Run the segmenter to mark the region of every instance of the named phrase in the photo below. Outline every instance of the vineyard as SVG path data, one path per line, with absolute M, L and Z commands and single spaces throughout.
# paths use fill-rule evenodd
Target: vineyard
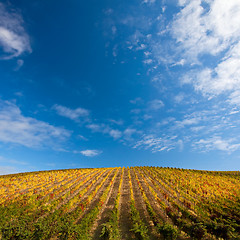
M 144 239 L 148 240 L 161 239 L 240 239 L 240 172 L 218 172 L 155 167 L 133 167 L 129 168 L 108 168 L 60 170 L 24 173 L 0 176 L 0 239 L 86 239 L 109 239 L 113 240 Z

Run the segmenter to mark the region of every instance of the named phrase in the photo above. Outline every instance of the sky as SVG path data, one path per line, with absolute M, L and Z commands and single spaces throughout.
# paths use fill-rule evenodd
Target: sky
M 240 170 L 240 0 L 141 0 L 123 1 L 97 0 L 79 1 L 2 0 L 0 4 L 0 174 L 55 169 L 95 167 L 138 166 L 155 166 L 210 170 Z

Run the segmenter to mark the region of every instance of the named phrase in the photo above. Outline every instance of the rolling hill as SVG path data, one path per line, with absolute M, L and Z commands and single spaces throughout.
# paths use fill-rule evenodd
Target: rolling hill
M 95 239 L 215 239 L 240 239 L 240 172 L 225 172 L 190 170 L 171 168 L 149 167 L 121 168 L 70 169 L 24 173 L 0 176 L 0 239 Z

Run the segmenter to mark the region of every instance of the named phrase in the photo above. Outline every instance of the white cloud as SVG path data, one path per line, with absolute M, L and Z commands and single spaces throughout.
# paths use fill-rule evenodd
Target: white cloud
M 23 97 L 24 96 L 22 92 L 18 91 L 20 92 L 15 92 L 14 95 L 19 97 Z
M 13 174 L 18 172 L 16 168 L 12 166 L 0 166 L 0 175 Z
M 117 31 L 117 30 L 116 26 L 112 26 L 112 34 L 115 35 Z
M 194 111 L 195 106 L 196 108 L 200 107 L 196 105 L 192 108 L 187 110 L 189 114 L 180 115 L 176 118 L 170 117 L 166 118 L 161 121 L 156 123 L 142 136 L 140 140 L 135 140 L 134 148 L 139 148 L 148 149 L 153 152 L 160 151 L 168 151 L 174 149 L 178 149 L 181 151 L 185 145 L 193 147 L 196 151 L 203 150 L 205 145 L 209 151 L 217 149 L 227 153 L 239 150 L 240 148 L 238 144 L 240 139 L 239 131 L 238 127 L 240 123 L 239 116 L 239 111 L 236 111 L 237 108 L 229 109 L 224 106 L 220 107 L 217 105 L 210 105 L 209 110 L 201 109 Z M 209 139 L 209 136 L 222 136 L 217 138 Z
M 106 130 L 105 129 L 107 128 L 105 124 L 90 124 L 86 126 L 86 127 L 90 129 L 94 132 L 105 132 Z
M 237 91 L 233 91 L 230 95 L 229 98 L 229 102 L 232 104 L 234 104 L 239 106 L 240 104 L 240 90 L 235 90 Z
M 222 60 L 218 64 L 214 69 L 207 67 L 202 70 L 196 72 L 186 76 L 188 79 L 188 81 L 193 83 L 196 90 L 201 92 L 205 95 L 211 95 L 213 96 L 221 94 L 225 92 L 235 92 L 240 89 L 240 54 L 239 56 L 240 48 L 240 42 L 235 45 L 230 49 Z M 235 93 L 230 99 L 235 98 L 237 93 Z
M 15 71 L 17 71 L 23 66 L 24 62 L 22 59 L 18 59 L 17 61 L 17 65 L 14 70 Z
M 89 140 L 85 137 L 79 134 L 77 137 L 80 139 L 85 140 L 83 141 L 87 141 Z
M 90 129 L 94 132 L 100 132 L 106 134 L 107 134 L 112 137 L 116 140 L 116 139 L 121 138 L 122 134 L 120 130 L 110 128 L 108 125 L 104 124 L 90 124 L 86 126 L 86 127 Z
M 23 20 L 20 14 L 16 14 L 18 13 L 12 11 L 12 12 L 8 11 L 3 3 L 0 3 L 0 46 L 5 54 L 0 58 L 5 59 L 10 59 L 19 56 L 25 52 L 31 52 L 31 48 L 28 34 L 26 32 L 23 26 Z
M 26 165 L 27 163 L 26 162 L 13 159 L 6 158 L 2 156 L 0 156 L 0 162 L 8 163 L 16 165 Z
M 199 132 L 203 130 L 204 130 L 205 127 L 203 126 L 193 126 L 195 127 L 191 127 L 190 130 L 193 132 Z
M 151 55 L 151 52 L 147 51 L 145 51 L 144 54 L 147 58 L 149 55 Z
M 144 121 L 154 118 L 152 116 L 148 114 L 144 114 L 143 116 L 143 120 L 146 120 Z
M 170 124 L 172 124 L 172 121 L 173 123 L 176 119 L 172 117 L 170 117 L 162 119 L 162 121 L 157 123 L 157 126 L 162 126 Z
M 185 64 L 185 60 L 183 59 L 181 59 L 181 60 L 177 62 L 172 64 L 171 66 L 173 67 L 174 66 L 180 66 L 178 65 L 183 66 Z
M 176 16 L 173 22 L 171 31 L 173 36 L 180 45 L 180 47 L 188 61 L 193 61 L 198 64 L 197 58 L 201 54 L 208 54 L 215 55 L 227 48 L 239 38 L 239 32 L 240 28 L 239 24 L 240 2 L 233 0 L 228 1 L 224 0 L 217 0 L 208 2 L 210 10 L 208 12 L 202 5 L 202 0 L 195 0 L 193 1 L 186 1 L 182 4 L 183 8 Z
M 174 97 L 174 101 L 177 103 L 181 103 L 184 99 L 185 96 L 184 93 L 180 93 L 178 94 Z
M 164 103 L 160 100 L 158 99 L 154 99 L 156 100 L 153 100 L 149 102 L 149 106 L 151 110 L 158 110 L 164 107 Z
M 84 150 L 79 152 L 81 153 L 81 154 L 88 157 L 93 157 L 98 155 L 102 153 L 102 151 L 96 150 Z
M 181 121 L 177 121 L 175 122 L 176 126 L 177 127 L 181 127 L 179 128 L 184 127 L 190 125 L 194 125 L 198 124 L 201 120 L 201 118 L 199 117 L 189 117 L 191 118 L 186 118 Z
M 113 13 L 113 9 L 109 8 L 109 9 L 104 10 L 104 13 L 107 15 L 111 15 Z
M 219 150 L 230 153 L 239 149 L 240 149 L 240 144 L 238 143 L 233 143 L 235 139 L 221 139 L 223 138 L 219 136 L 215 136 L 207 139 L 202 139 L 195 143 L 193 145 L 198 148 L 202 149 L 202 151 Z
M 64 106 L 55 104 L 53 107 L 53 109 L 55 109 L 60 116 L 62 116 L 72 119 L 70 120 L 79 121 L 80 119 L 81 118 L 85 118 L 89 116 L 89 111 L 87 109 L 81 108 L 71 109 Z
M 124 139 L 128 141 L 132 141 L 130 142 L 134 141 L 134 137 L 136 137 L 136 135 L 141 134 L 142 134 L 142 131 L 140 131 L 134 128 L 129 127 L 125 129 L 123 133 Z
M 128 128 L 124 130 L 124 135 L 128 136 L 129 137 L 133 136 L 131 135 L 137 132 L 137 130 L 133 128 Z
M 134 104 L 140 104 L 143 100 L 139 97 L 136 98 L 129 101 L 131 102 L 129 103 Z
M 117 57 L 118 51 L 118 46 L 119 45 L 115 44 L 112 50 L 112 53 L 113 57 Z
M 146 3 L 149 4 L 147 3 L 151 4 L 155 3 L 156 0 L 143 0 L 142 4 L 143 3 Z
M 110 122 L 117 125 L 123 125 L 124 121 L 120 119 L 121 120 L 109 119 Z
M 186 74 L 183 78 L 183 83 L 190 83 L 194 85 L 195 90 L 201 92 L 204 96 L 213 97 L 225 93 L 228 95 L 228 102 L 232 104 L 240 104 L 240 46 L 240 26 L 239 22 L 240 10 L 240 2 L 233 0 L 213 0 L 205 2 L 208 6 L 208 8 L 204 8 L 201 0 L 197 0 L 193 1 L 178 1 L 183 8 L 176 16 L 172 24 L 171 33 L 178 43 L 179 47 L 179 53 L 177 57 L 183 55 L 188 63 L 189 65 L 196 64 L 202 65 L 200 69 L 196 69 L 194 72 Z M 211 66 L 201 58 L 208 55 L 212 55 L 215 59 L 215 66 Z
M 109 135 L 115 139 L 117 139 L 121 137 L 122 135 L 121 131 L 112 129 L 112 130 L 109 131 Z
M 147 60 L 143 60 L 143 63 L 148 64 L 150 64 L 154 61 L 151 59 L 145 59 Z
M 64 140 L 69 137 L 71 133 L 67 130 L 63 128 L 53 126 L 48 123 L 35 119 L 31 117 L 26 117 L 22 114 L 20 109 L 16 105 L 16 104 L 8 101 L 4 101 L 0 100 L 0 142 L 6 143 L 17 144 L 28 147 L 32 148 L 45 147 L 49 147 L 49 146 L 54 148 L 58 143 Z
M 146 47 L 146 45 L 141 43 L 140 46 L 137 47 L 136 50 L 144 50 Z
M 136 114 L 139 114 L 141 111 L 141 109 L 133 109 L 129 112 Z
M 177 147 L 179 144 L 176 140 L 177 136 L 172 136 L 156 137 L 153 135 L 143 135 L 143 138 L 136 143 L 133 148 L 137 148 L 142 149 L 140 148 L 149 149 L 153 152 L 169 151 Z
M 230 115 L 236 114 L 240 112 L 240 110 L 234 109 L 232 109 L 229 114 Z

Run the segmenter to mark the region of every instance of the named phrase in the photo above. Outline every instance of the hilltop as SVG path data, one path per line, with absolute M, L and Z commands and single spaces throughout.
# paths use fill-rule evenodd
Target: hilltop
M 240 172 L 225 172 L 190 170 L 172 168 L 150 167 L 132 167 L 130 168 L 109 168 L 75 169 L 33 172 L 0 176 L 0 239 L 113 239 L 222 239 L 240 239 Z

